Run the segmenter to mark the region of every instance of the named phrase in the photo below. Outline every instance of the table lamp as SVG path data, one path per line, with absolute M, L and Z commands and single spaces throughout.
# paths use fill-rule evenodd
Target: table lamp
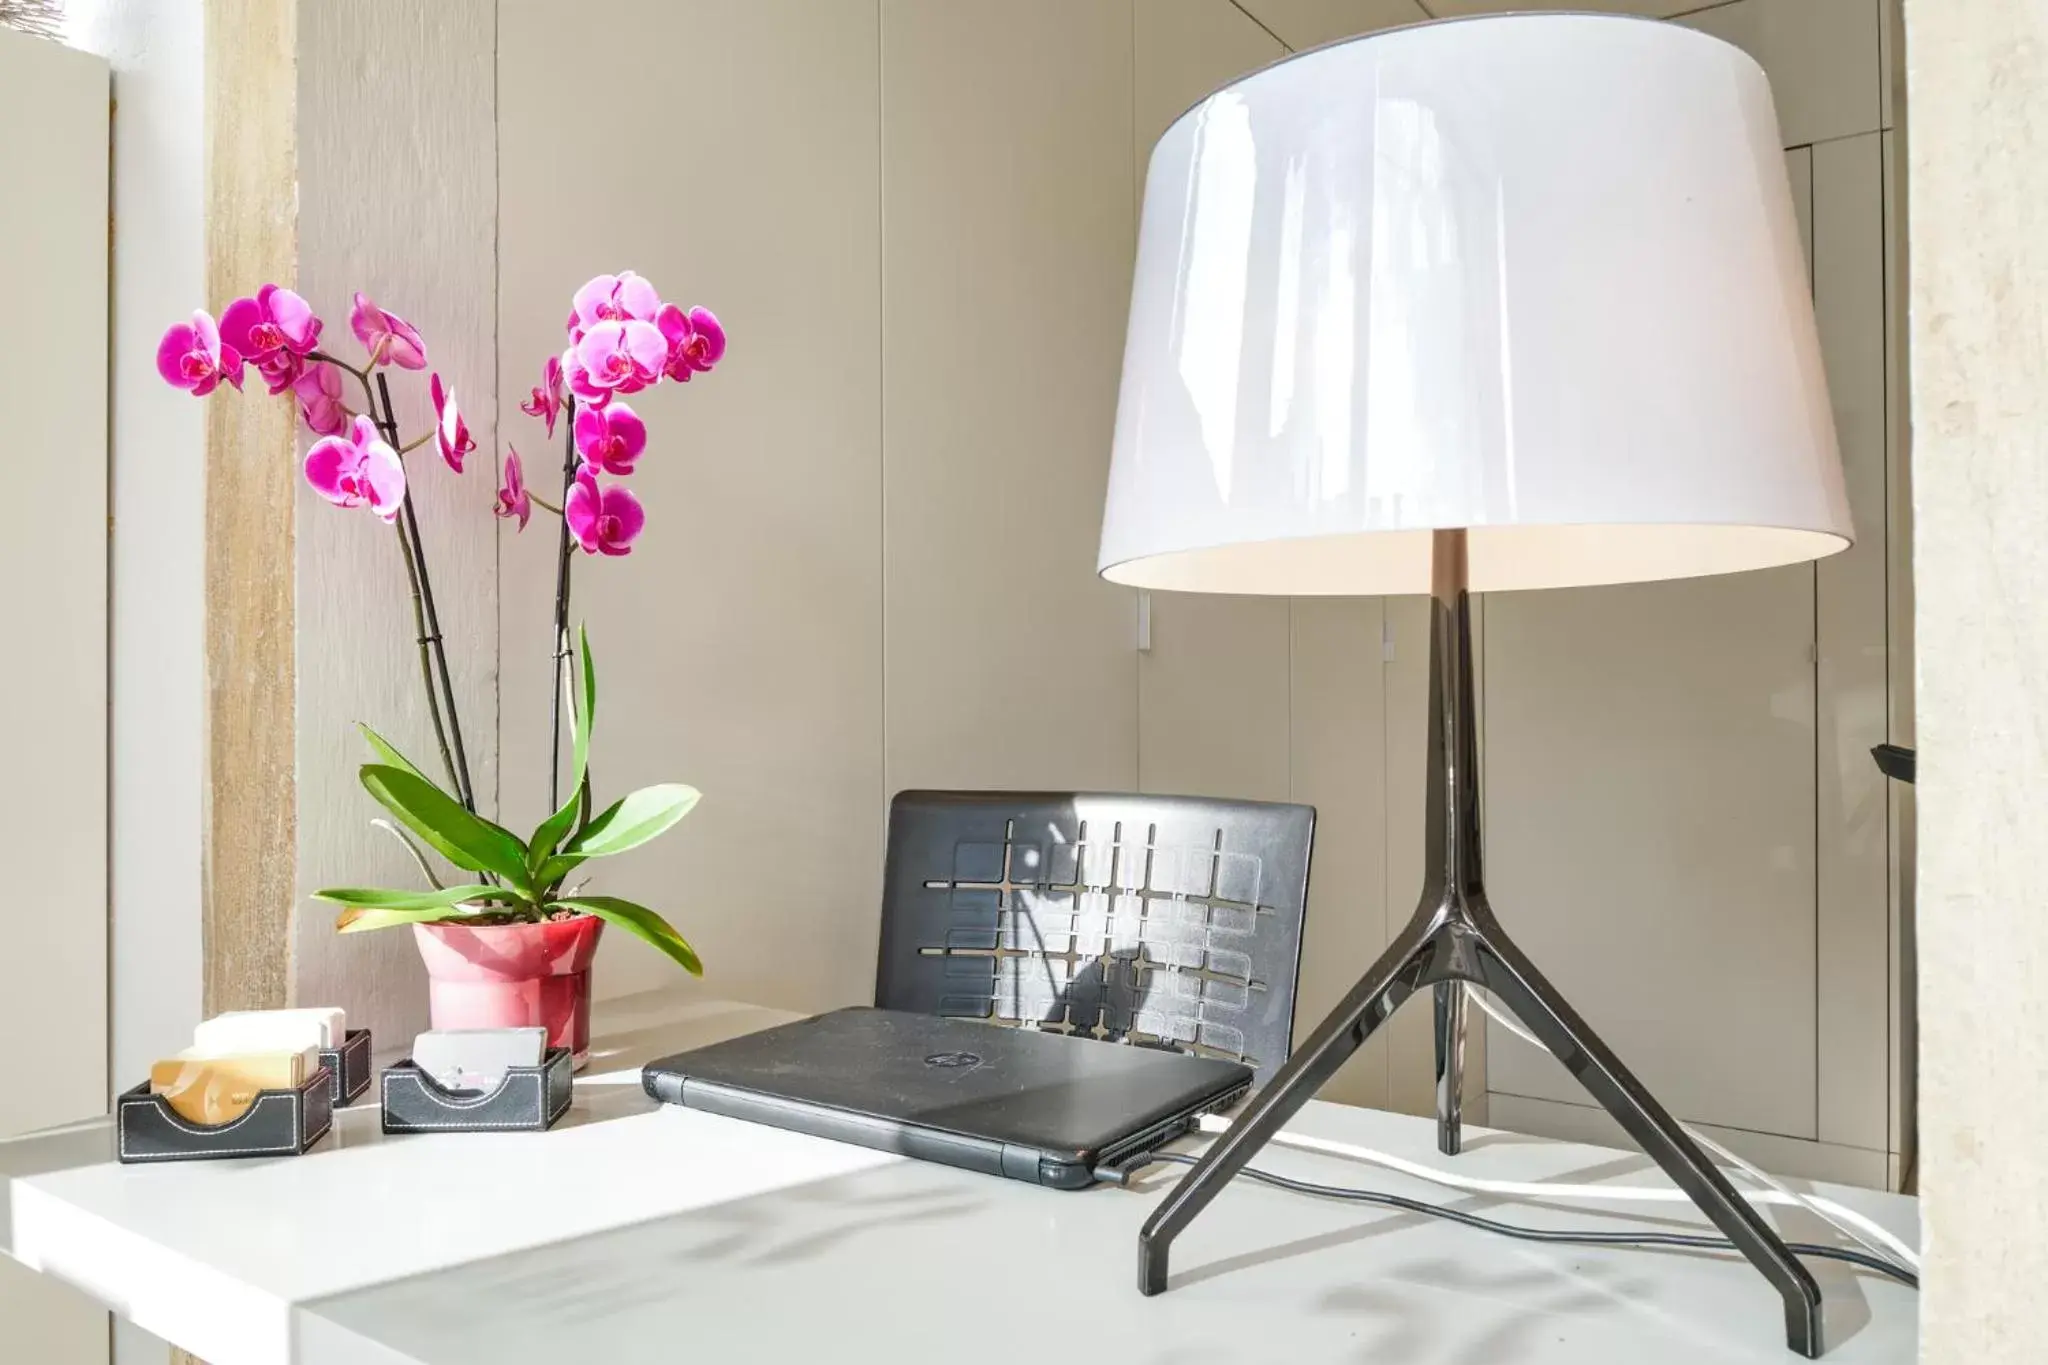
M 1425 889 L 1412 921 L 1153 1214 L 1140 1236 L 1140 1289 L 1164 1290 L 1171 1239 L 1408 996 L 1434 987 L 1440 1146 L 1456 1153 L 1465 982 L 1488 989 L 1545 1044 L 1782 1294 L 1791 1348 L 1820 1354 L 1819 1288 L 1775 1233 L 1507 936 L 1483 889 L 1468 593 L 1668 579 L 1794 564 L 1845 549 L 1852 535 L 1796 221 L 1765 73 L 1737 47 L 1672 24 L 1617 16 L 1515 15 L 1442 21 L 1368 35 L 1290 57 L 1222 88 L 1182 115 L 1155 146 L 1147 179 L 1099 562 L 1105 579 L 1150 590 L 1284 595 L 1429 593 L 1432 599 Z

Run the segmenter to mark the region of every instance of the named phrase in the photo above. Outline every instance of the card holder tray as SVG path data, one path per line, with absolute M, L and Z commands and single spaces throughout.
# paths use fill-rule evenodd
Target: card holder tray
M 331 1076 L 330 1098 L 332 1106 L 338 1109 L 354 1102 L 369 1088 L 372 1080 L 372 1037 L 369 1029 L 349 1029 L 341 1047 L 321 1050 L 320 1060 Z
M 244 1114 L 221 1125 L 196 1124 L 176 1113 L 146 1082 L 120 1095 L 116 1105 L 116 1156 L 123 1164 L 228 1158 L 297 1156 L 326 1136 L 332 1125 L 332 1077 L 324 1065 L 297 1088 L 261 1090 Z
M 551 1048 L 540 1066 L 512 1066 L 495 1090 L 479 1095 L 460 1095 L 443 1089 L 408 1058 L 382 1071 L 381 1109 L 383 1133 L 392 1134 L 439 1132 L 542 1131 L 550 1127 L 568 1110 L 572 1096 L 573 1056 L 568 1048 Z

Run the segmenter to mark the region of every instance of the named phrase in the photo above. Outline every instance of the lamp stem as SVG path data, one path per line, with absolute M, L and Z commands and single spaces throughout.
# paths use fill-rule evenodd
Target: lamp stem
M 1431 686 L 1434 691 L 1428 719 L 1425 842 L 1431 861 L 1425 865 L 1425 903 L 1448 907 L 1484 902 L 1480 831 L 1480 802 L 1476 712 L 1472 672 L 1468 542 L 1465 528 L 1433 530 L 1431 565 Z M 1433 1022 L 1439 1150 L 1455 1155 L 1462 1147 L 1462 1097 L 1468 1002 L 1460 980 L 1437 981 L 1433 989 Z M 1453 934 L 1445 941 L 1458 950 L 1464 942 Z
M 1456 527 L 1432 532 L 1431 631 L 1431 684 L 1436 693 L 1429 713 L 1426 846 L 1437 858 L 1425 872 L 1431 892 L 1479 893 L 1482 884 L 1479 771 L 1473 675 L 1467 531 Z

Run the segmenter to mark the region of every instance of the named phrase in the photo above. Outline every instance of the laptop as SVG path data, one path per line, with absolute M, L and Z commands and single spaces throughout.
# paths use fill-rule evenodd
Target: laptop
M 962 1019 L 855 1006 L 657 1060 L 642 1072 L 646 1093 L 663 1102 L 1064 1190 L 1089 1186 L 1094 1168 L 1128 1160 L 1186 1133 L 1201 1115 L 1227 1108 L 1251 1088 L 1252 1070 L 1237 1062 Z

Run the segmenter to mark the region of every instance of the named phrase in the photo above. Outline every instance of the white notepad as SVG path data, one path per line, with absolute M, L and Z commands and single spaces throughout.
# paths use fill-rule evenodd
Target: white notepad
M 272 1010 L 228 1012 L 202 1022 L 194 1031 L 192 1050 L 201 1054 L 296 1052 L 307 1048 L 324 1049 L 338 1047 L 346 1037 L 345 1013 L 341 1008 L 323 1007 Z

